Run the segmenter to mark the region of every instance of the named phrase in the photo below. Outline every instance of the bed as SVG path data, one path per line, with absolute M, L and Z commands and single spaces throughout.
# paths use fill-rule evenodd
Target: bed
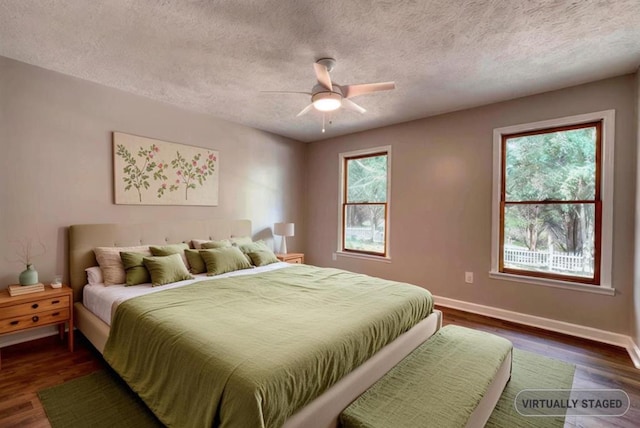
M 99 246 L 122 246 L 170 243 L 177 243 L 192 239 L 223 239 L 232 236 L 252 236 L 251 223 L 246 220 L 207 220 L 150 224 L 122 225 L 114 224 L 92 225 L 74 225 L 69 228 L 69 244 L 71 285 L 74 290 L 74 305 L 77 327 L 100 352 L 104 352 L 111 328 L 107 321 L 89 310 L 83 303 L 83 289 L 86 283 L 85 269 L 96 265 L 93 248 Z M 421 318 L 412 326 L 401 327 L 405 332 L 398 333 L 382 345 L 373 346 L 372 354 L 350 359 L 351 365 L 332 375 L 334 379 L 310 396 L 303 399 L 304 405 L 297 407 L 294 402 L 292 409 L 283 420 L 266 417 L 270 426 L 301 427 L 326 427 L 337 426 L 337 417 L 344 408 L 392 367 L 439 329 L 441 322 L 441 313 L 430 310 L 423 312 Z M 299 276 L 310 276 L 314 267 L 282 267 L 271 272 L 259 273 L 254 278 L 274 284 L 286 282 L 284 272 L 290 269 L 291 277 L 297 268 Z M 221 279 L 216 289 L 237 290 L 239 278 Z M 185 294 L 178 291 L 168 290 L 154 294 L 162 297 L 150 297 L 149 300 L 163 300 L 162 295 L 182 299 Z M 234 423 L 214 419 L 214 425 L 234 427 Z M 188 286 L 190 290 L 209 288 L 205 282 Z M 141 302 L 141 298 L 120 303 L 121 307 L 135 306 L 128 302 Z M 264 403 L 259 403 L 258 412 L 269 412 L 261 407 Z M 130 363 L 120 363 L 120 371 Z M 125 311 L 121 309 L 113 312 L 112 316 Z M 250 335 L 251 330 L 246 330 L 242 337 Z M 273 391 L 258 400 L 274 395 Z M 259 426 L 266 423 L 262 420 L 255 423 Z M 324 377 L 326 372 L 322 371 L 317 377 Z M 331 272 L 331 275 L 344 275 L 339 272 Z M 216 352 L 208 351 L 210 356 L 216 356 Z M 117 336 L 115 328 L 112 342 Z M 183 361 L 180 357 L 172 361 Z M 264 352 L 268 352 L 270 348 L 264 348 Z M 301 382 L 294 379 L 293 384 Z M 229 344 L 231 350 L 234 344 Z

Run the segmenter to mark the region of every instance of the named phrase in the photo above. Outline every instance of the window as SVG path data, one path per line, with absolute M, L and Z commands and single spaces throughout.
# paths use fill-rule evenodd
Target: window
M 341 170 L 341 178 L 340 246 L 339 251 L 346 253 L 388 257 L 388 234 L 390 147 L 385 147 L 369 150 L 340 154 Z
M 566 283 L 610 286 L 611 189 L 603 184 L 612 182 L 612 165 L 607 168 L 603 158 L 612 163 L 613 111 L 496 130 L 498 179 L 494 176 L 494 272 L 511 275 Z M 603 133 L 605 128 L 609 131 L 608 139 Z

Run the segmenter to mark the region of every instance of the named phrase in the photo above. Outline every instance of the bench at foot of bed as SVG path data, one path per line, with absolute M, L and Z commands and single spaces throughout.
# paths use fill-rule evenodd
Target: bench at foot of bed
M 341 425 L 346 428 L 391 428 L 450 427 L 484 427 L 510 376 L 512 343 L 507 340 L 491 334 L 456 326 L 446 326 L 414 351 L 350 405 L 340 416 Z

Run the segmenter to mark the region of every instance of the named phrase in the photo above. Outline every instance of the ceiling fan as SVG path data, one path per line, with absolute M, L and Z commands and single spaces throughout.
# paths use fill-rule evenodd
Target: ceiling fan
M 361 113 L 365 113 L 366 109 L 355 103 L 350 98 L 368 93 L 395 89 L 395 83 L 393 82 L 347 85 L 339 85 L 331 81 L 330 72 L 335 68 L 336 60 L 332 58 L 320 58 L 313 64 L 317 82 L 309 92 L 281 91 L 262 91 L 273 93 L 290 93 L 311 95 L 311 103 L 298 113 L 297 117 L 301 116 L 309 112 L 313 108 L 321 112 L 329 112 L 337 110 L 341 107 Z

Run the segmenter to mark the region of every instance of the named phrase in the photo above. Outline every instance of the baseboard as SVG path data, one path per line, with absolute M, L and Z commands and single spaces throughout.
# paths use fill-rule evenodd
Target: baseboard
M 628 344 L 626 348 L 635 366 L 635 367 L 640 368 L 640 349 L 639 345 L 635 343 L 631 337 L 629 337 Z
M 635 367 L 640 369 L 640 349 L 630 336 L 598 329 L 546 318 L 520 313 L 499 308 L 482 305 L 438 296 L 434 296 L 434 300 L 436 304 L 441 306 L 521 324 L 578 337 L 592 340 L 621 347 L 626 349 Z

